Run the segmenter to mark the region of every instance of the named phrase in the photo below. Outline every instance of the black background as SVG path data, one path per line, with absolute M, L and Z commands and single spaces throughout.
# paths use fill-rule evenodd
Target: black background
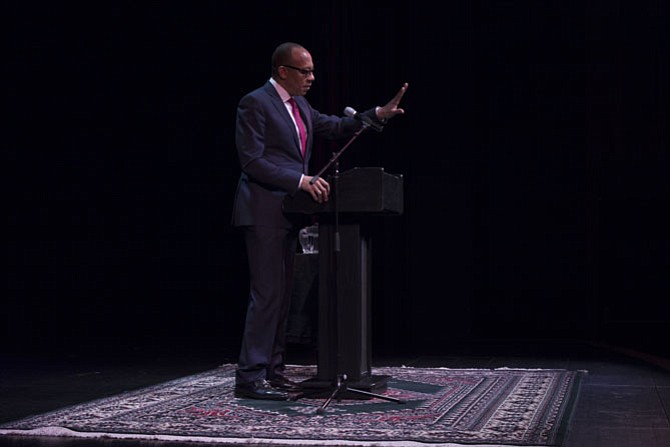
M 663 334 L 669 323 L 668 148 L 668 55 L 667 6 L 657 1 L 597 1 L 467 1 L 437 4 L 423 1 L 10 2 L 4 6 L 9 46 L 3 61 L 8 112 L 5 122 L 7 239 L 7 286 L 0 319 L 5 348 L 18 350 L 73 349 L 77 346 L 184 342 L 238 346 L 247 298 L 247 277 L 242 242 L 230 225 L 232 199 L 239 172 L 234 144 L 235 108 L 240 97 L 269 79 L 271 52 L 281 41 L 298 41 L 313 54 L 317 80 L 307 98 L 322 113 L 340 114 L 346 105 L 360 110 L 389 101 L 404 81 L 411 84 L 402 104 L 408 113 L 393 120 L 382 133 L 365 133 L 341 160 L 341 169 L 375 165 L 405 177 L 405 215 L 379 220 L 374 237 L 373 339 L 377 350 L 444 348 L 477 339 L 588 340 L 618 344 L 669 354 Z M 325 155 L 315 158 L 314 172 L 325 162 Z M 324 155 L 339 146 L 321 143 Z

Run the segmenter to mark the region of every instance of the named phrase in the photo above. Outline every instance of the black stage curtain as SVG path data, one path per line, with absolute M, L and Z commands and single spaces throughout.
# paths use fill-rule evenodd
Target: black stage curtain
M 403 104 L 408 114 L 392 121 L 381 134 L 365 133 L 341 160 L 341 170 L 357 166 L 379 166 L 405 177 L 405 215 L 379 222 L 373 242 L 373 340 L 379 350 L 453 345 L 482 338 L 591 339 L 664 350 L 655 337 L 668 322 L 668 229 L 667 131 L 668 113 L 667 6 L 657 1 L 607 1 L 581 2 L 455 2 L 438 8 L 424 1 L 219 2 L 174 3 L 96 2 L 89 4 L 30 2 L 5 6 L 9 25 L 7 149 L 9 174 L 7 294 L 1 319 L 7 346 L 35 347 L 88 337 L 139 342 L 170 337 L 238 341 L 246 302 L 246 267 L 241 239 L 228 224 L 238 170 L 233 137 L 236 105 L 241 95 L 268 80 L 271 50 L 281 41 L 299 41 L 314 54 L 316 81 L 308 99 L 322 112 L 340 114 L 347 105 L 361 111 L 390 99 L 404 81 L 411 83 Z M 314 158 L 314 171 L 321 167 L 341 142 L 322 143 L 323 155 Z

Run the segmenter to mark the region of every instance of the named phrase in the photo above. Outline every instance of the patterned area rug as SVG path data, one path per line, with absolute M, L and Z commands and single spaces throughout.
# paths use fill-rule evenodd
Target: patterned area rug
M 326 399 L 304 397 L 294 401 L 278 402 L 238 399 L 233 396 L 234 365 L 224 365 L 217 369 L 146 388 L 1 425 L 0 434 L 46 435 L 205 441 L 234 444 L 253 443 L 305 444 L 356 445 L 417 445 L 414 443 L 484 445 L 544 446 L 560 445 L 578 390 L 580 372 L 560 370 L 411 368 L 407 367 L 373 368 L 373 375 L 389 375 L 385 396 L 401 399 L 404 403 L 375 398 L 333 400 L 322 415 L 316 413 Z M 294 380 L 300 381 L 314 377 L 317 370 L 312 366 L 290 366 L 286 374 Z

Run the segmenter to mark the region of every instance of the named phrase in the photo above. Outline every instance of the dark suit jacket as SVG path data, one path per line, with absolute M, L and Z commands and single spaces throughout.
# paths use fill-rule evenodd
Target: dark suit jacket
M 301 174 L 306 174 L 312 152 L 314 136 L 335 139 L 352 135 L 361 127 L 361 123 L 353 118 L 324 115 L 313 109 L 307 100 L 301 96 L 295 98 L 307 131 L 307 142 L 304 159 L 301 153 L 299 138 L 289 113 L 273 85 L 268 81 L 265 85 L 244 96 L 240 101 L 238 106 L 236 128 L 236 143 L 240 165 L 242 170 L 235 197 L 232 222 L 236 226 L 256 225 L 280 228 L 288 228 L 292 225 L 282 212 L 283 199 L 288 194 L 293 195 L 298 191 Z M 374 108 L 363 113 L 375 119 Z

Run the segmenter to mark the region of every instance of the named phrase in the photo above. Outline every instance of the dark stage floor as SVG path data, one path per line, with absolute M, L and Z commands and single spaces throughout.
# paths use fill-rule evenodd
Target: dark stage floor
M 533 342 L 481 343 L 406 355 L 376 353 L 373 357 L 373 366 L 397 366 L 471 368 L 517 367 L 522 368 L 560 368 L 589 371 L 582 383 L 577 406 L 563 447 L 670 447 L 670 360 L 651 356 L 638 352 L 579 342 Z M 0 356 L 0 423 L 139 388 L 214 368 L 224 363 L 234 363 L 235 353 L 228 348 L 192 348 L 203 344 L 181 341 L 177 343 L 162 341 L 151 347 L 124 346 L 120 344 L 101 343 L 96 349 L 81 349 L 76 352 L 55 349 L 43 353 L 3 352 Z M 71 440 L 40 438 L 0 437 L 0 445 L 16 447 L 109 446 L 179 447 L 198 445 L 160 442 L 110 440 Z M 295 345 L 291 350 L 289 362 L 293 364 L 316 364 L 316 357 L 313 349 Z

